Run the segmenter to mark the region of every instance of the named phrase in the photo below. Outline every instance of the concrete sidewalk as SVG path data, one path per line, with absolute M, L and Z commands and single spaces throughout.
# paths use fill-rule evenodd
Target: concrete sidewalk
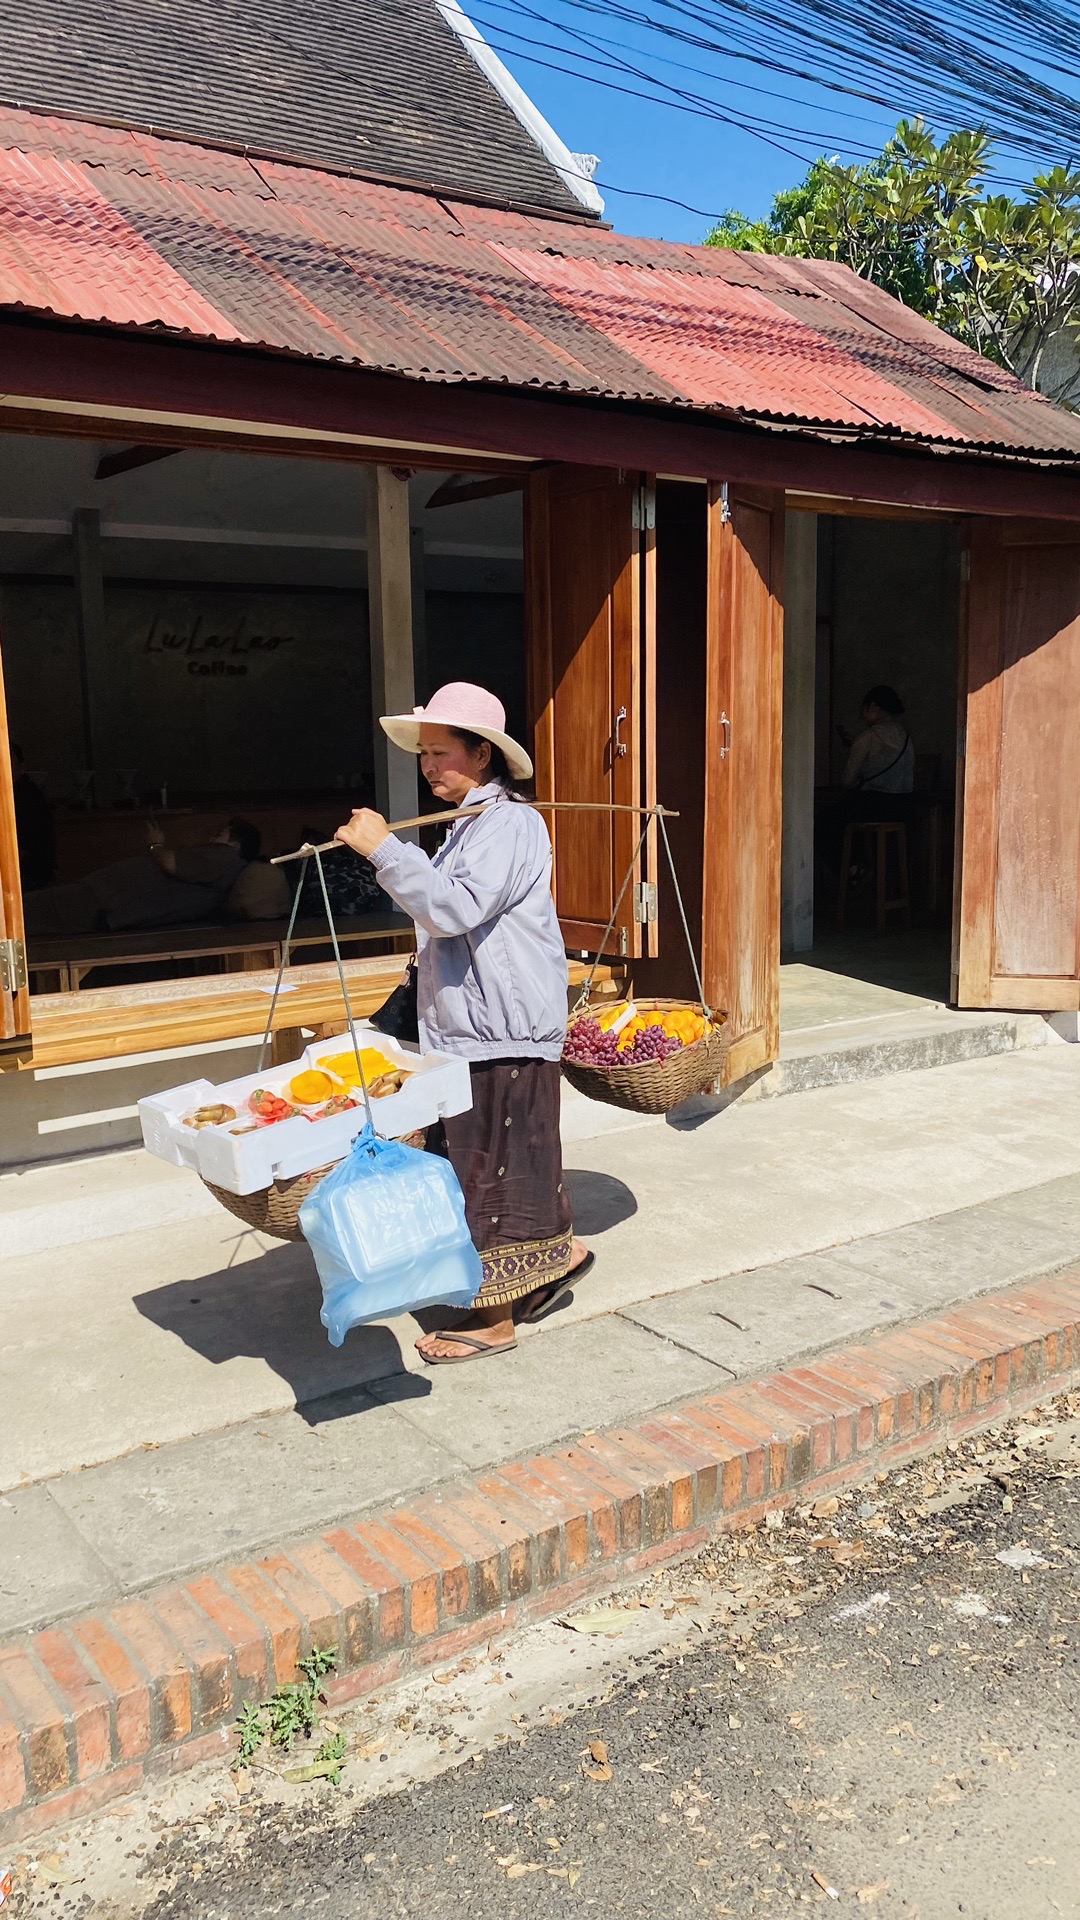
M 523 1336 L 517 1354 L 459 1371 L 423 1372 L 412 1349 L 414 1322 L 356 1331 L 335 1355 L 318 1325 L 318 1287 L 306 1248 L 262 1247 L 183 1176 L 162 1183 L 162 1227 L 0 1261 L 6 1323 L 0 1365 L 4 1497 L 0 1501 L 0 1631 L 30 1627 L 244 1553 L 590 1429 L 639 1417 L 682 1396 L 710 1391 L 844 1341 L 1077 1261 L 1080 1249 L 1080 1053 L 1063 1046 L 701 1116 L 682 1130 L 569 1103 L 567 1148 L 579 1225 L 601 1254 L 595 1274 L 567 1310 Z M 82 1167 L 85 1218 L 108 1192 L 103 1162 Z M 118 1173 L 133 1207 L 151 1182 L 146 1161 L 136 1156 Z
M 141 1151 L 0 1180 L 0 1247 L 24 1249 L 1 1261 L 0 1493 L 24 1485 L 381 1383 L 411 1370 L 433 1387 L 412 1348 L 417 1329 L 412 1319 L 355 1331 L 338 1353 L 330 1349 L 318 1318 L 319 1288 L 307 1248 L 260 1240 L 225 1212 L 193 1177 L 149 1160 Z M 559 1330 L 637 1309 L 654 1298 L 879 1234 L 1080 1172 L 1080 1049 L 1061 1045 L 711 1112 L 706 1102 L 677 1128 L 571 1098 L 566 1107 L 566 1153 L 579 1229 L 598 1251 L 597 1269 L 558 1321 Z M 587 1362 L 602 1419 L 618 1365 L 614 1350 L 599 1373 Z M 521 1358 L 498 1368 L 509 1407 L 523 1402 L 513 1376 Z M 627 1347 L 628 1365 L 643 1352 L 636 1338 Z

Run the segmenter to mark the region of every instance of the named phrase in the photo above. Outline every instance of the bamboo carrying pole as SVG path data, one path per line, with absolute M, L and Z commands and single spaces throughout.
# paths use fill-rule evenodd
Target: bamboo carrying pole
M 541 802 L 534 799 L 517 802 L 542 811 L 592 811 L 629 813 L 641 817 L 679 818 L 679 812 L 662 806 L 638 807 L 626 804 L 593 802 Z M 455 810 L 428 814 L 388 823 L 388 831 L 392 833 L 419 826 L 443 824 L 486 811 L 485 807 L 465 806 Z M 292 852 L 272 858 L 269 864 L 277 865 L 338 849 L 346 843 L 334 839 L 316 846 L 306 844 Z

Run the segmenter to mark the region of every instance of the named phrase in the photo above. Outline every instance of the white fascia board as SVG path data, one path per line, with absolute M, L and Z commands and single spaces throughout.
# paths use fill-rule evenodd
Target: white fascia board
M 467 48 L 471 56 L 545 155 L 570 191 L 589 212 L 602 216 L 605 203 L 594 183 L 583 171 L 578 157 L 572 154 L 459 5 L 457 0 L 435 0 L 440 12 Z

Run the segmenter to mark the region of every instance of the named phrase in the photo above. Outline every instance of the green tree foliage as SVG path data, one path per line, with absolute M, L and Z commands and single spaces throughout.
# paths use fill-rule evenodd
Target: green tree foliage
M 730 210 L 705 239 L 708 245 L 840 261 L 1049 396 L 1068 405 L 1080 405 L 1080 171 L 1058 167 L 1035 177 L 1020 199 L 984 191 L 992 148 L 985 130 L 959 130 L 938 144 L 920 119 L 901 123 L 881 154 L 867 165 L 846 167 L 824 157 L 813 163 L 803 183 L 778 195 L 766 220 L 756 222 Z

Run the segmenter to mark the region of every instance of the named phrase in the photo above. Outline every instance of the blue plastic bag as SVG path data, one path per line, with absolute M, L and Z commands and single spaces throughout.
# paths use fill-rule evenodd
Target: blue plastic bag
M 355 1141 L 350 1155 L 318 1184 L 299 1211 L 300 1226 L 314 1254 L 325 1298 L 321 1318 L 333 1346 L 340 1347 L 351 1327 L 433 1305 L 469 1306 L 481 1289 L 482 1265 L 465 1221 L 464 1198 L 451 1164 L 444 1158 L 377 1137 L 369 1123 Z

